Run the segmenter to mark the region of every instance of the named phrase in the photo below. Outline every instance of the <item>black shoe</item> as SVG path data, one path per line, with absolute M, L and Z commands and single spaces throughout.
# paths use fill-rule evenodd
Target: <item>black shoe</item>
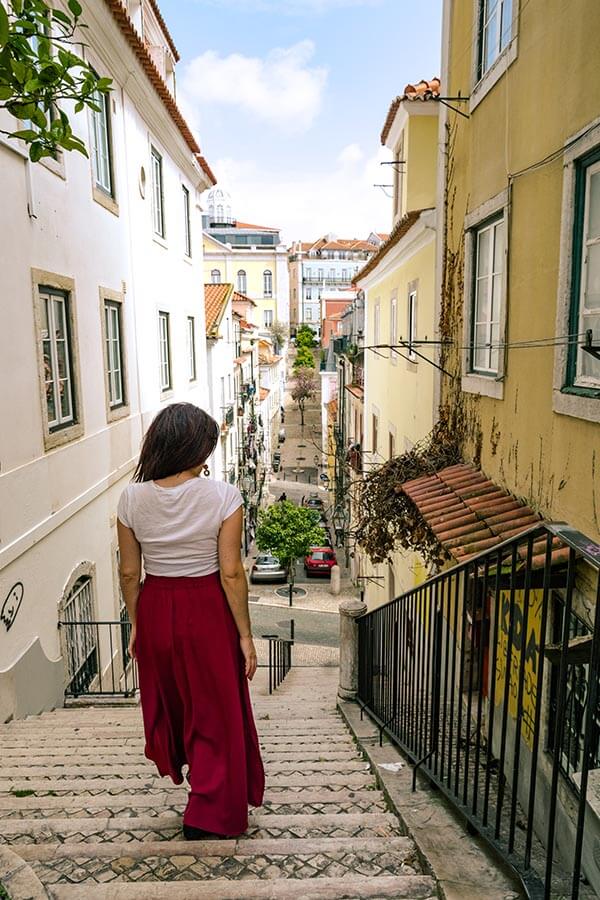
M 194 841 L 212 839 L 218 838 L 219 836 L 207 831 L 183 823 L 183 830 L 184 838 L 189 841 Z

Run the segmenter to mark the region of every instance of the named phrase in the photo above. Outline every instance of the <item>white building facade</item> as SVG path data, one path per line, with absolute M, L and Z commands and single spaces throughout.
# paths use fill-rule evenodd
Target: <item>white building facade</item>
M 3 327 L 0 332 L 0 354 L 3 377 L 0 410 L 4 424 L 0 438 L 0 722 L 61 704 L 73 684 L 89 685 L 114 668 L 114 657 L 124 652 L 122 646 L 109 646 L 109 634 L 80 631 L 77 641 L 61 620 L 119 620 L 122 610 L 117 574 L 116 507 L 119 495 L 132 476 L 144 430 L 162 404 L 184 399 L 205 407 L 208 400 L 204 316 L 200 194 L 215 181 L 173 99 L 173 71 L 178 55 L 152 4 L 98 2 L 85 6 L 86 56 L 99 74 L 113 78 L 113 89 L 98 113 L 72 116 L 73 129 L 90 147 L 90 159 L 72 153 L 32 165 L 19 142 L 0 140 Z

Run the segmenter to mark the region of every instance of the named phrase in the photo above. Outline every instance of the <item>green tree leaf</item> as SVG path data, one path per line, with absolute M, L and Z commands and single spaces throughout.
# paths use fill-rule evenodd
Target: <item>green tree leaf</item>
M 72 14 L 77 18 L 82 15 L 82 7 L 78 1 L 79 0 L 68 0 L 68 6 Z
M 4 47 L 8 41 L 9 37 L 9 22 L 7 13 L 2 4 L 0 2 L 0 47 Z

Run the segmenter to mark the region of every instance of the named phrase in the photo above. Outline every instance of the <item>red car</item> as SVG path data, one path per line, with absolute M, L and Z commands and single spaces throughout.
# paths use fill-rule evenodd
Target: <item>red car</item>
M 319 575 L 325 575 L 329 576 L 332 568 L 337 562 L 335 553 L 331 547 L 312 547 L 304 560 L 304 567 L 306 576 Z

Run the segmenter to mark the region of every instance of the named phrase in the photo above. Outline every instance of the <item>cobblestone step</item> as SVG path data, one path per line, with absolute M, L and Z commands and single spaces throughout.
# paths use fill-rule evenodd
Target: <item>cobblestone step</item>
M 434 880 L 425 876 L 385 876 L 376 878 L 355 876 L 351 877 L 324 877 L 305 879 L 279 879 L 262 881 L 257 879 L 229 880 L 218 878 L 205 883 L 195 882 L 191 896 L 189 883 L 183 881 L 161 884 L 145 881 L 142 890 L 139 884 L 114 881 L 100 885 L 86 883 L 84 895 L 79 884 L 57 884 L 49 886 L 50 896 L 54 900 L 130 900 L 192 900 L 204 900 L 208 898 L 212 900 L 291 900 L 358 900 L 362 898 L 395 898 L 399 900 L 433 900 L 438 897 Z
M 5 821 L 0 832 L 0 842 L 12 845 L 58 843 L 104 843 L 113 842 L 182 840 L 182 815 L 170 813 L 159 816 L 68 817 L 43 819 L 25 818 Z M 271 838 L 356 837 L 373 838 L 402 835 L 397 818 L 389 813 L 285 814 L 266 814 L 258 812 L 250 816 L 250 827 L 241 840 L 253 840 Z
M 121 880 L 136 881 L 149 879 L 160 881 L 180 880 L 201 881 L 217 878 L 241 880 L 248 877 L 306 879 L 320 876 L 337 877 L 367 876 L 373 878 L 384 875 L 422 875 L 415 844 L 407 837 L 386 837 L 382 838 L 294 838 L 204 841 L 130 841 L 125 845 L 114 843 L 91 843 L 35 844 L 19 845 L 18 854 L 29 863 L 42 883 L 50 884 L 63 880 L 78 883 L 105 883 L 121 876 Z
M 104 764 L 123 765 L 150 764 L 138 744 L 127 747 L 97 745 L 93 747 L 81 748 L 77 746 L 52 749 L 51 747 L 38 748 L 28 747 L 27 756 L 32 765 L 39 766 L 74 765 L 72 764 L 94 765 L 97 758 L 101 758 Z M 303 750 L 291 745 L 284 745 L 282 749 L 267 745 L 263 750 L 263 759 L 269 762 L 297 761 L 301 762 L 343 760 L 358 758 L 362 759 L 360 752 L 350 741 L 348 744 L 338 745 L 340 749 L 330 749 L 330 743 L 316 744 Z M 2 761 L 8 766 L 14 766 L 23 759 L 23 748 L 2 748 Z

